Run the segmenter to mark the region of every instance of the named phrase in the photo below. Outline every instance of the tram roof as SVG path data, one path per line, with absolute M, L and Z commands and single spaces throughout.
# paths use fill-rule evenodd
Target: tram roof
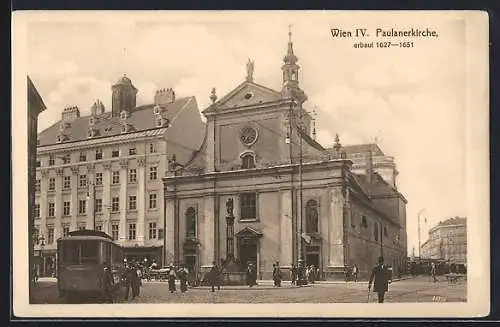
M 68 233 L 67 237 L 60 238 L 65 240 L 72 239 L 88 239 L 93 237 L 96 238 L 103 238 L 110 241 L 113 241 L 112 237 L 109 235 L 101 231 L 88 230 L 84 229 L 85 230 L 76 230 Z

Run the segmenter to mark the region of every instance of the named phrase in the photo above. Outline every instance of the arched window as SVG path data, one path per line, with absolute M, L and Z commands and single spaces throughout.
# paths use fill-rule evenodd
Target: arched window
M 306 204 L 306 233 L 317 233 L 319 229 L 318 226 L 318 205 L 316 201 L 314 200 L 309 200 Z
M 378 241 L 379 237 L 379 231 L 378 224 L 376 221 L 374 224 L 374 237 L 375 241 Z
M 242 162 L 242 168 L 244 169 L 248 169 L 255 168 L 255 159 L 253 154 L 249 153 L 248 153 L 241 156 Z
M 186 211 L 185 215 L 186 223 L 186 237 L 196 237 L 196 212 L 194 208 L 193 207 L 189 207 Z

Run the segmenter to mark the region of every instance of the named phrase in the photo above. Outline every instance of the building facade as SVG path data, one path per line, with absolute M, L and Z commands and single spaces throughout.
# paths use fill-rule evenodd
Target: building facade
M 33 208 L 33 204 L 35 203 L 35 190 L 34 186 L 36 182 L 37 138 L 38 115 L 46 109 L 46 106 L 42 98 L 33 83 L 29 76 L 27 78 L 27 98 L 28 110 L 27 114 L 28 120 L 28 186 L 29 193 L 28 200 L 28 208 Z M 30 236 L 28 242 L 29 246 L 30 270 L 29 268 L 30 284 L 33 280 L 35 269 L 38 270 L 40 259 L 40 251 L 36 251 L 35 244 L 40 242 L 35 232 L 35 222 L 33 210 L 29 210 L 29 234 Z M 30 290 L 30 296 L 32 294 Z
M 63 109 L 60 121 L 38 134 L 38 154 L 36 165 L 35 234 L 42 235 L 45 240 L 42 275 L 55 275 L 56 259 L 56 240 L 76 229 L 94 229 L 104 231 L 125 248 L 125 255 L 130 259 L 162 262 L 164 247 L 163 185 L 161 180 L 171 159 L 184 162 L 201 143 L 204 126 L 194 97 L 176 98 L 175 93 L 172 89 L 157 90 L 152 104 L 136 107 L 136 95 L 138 91 L 127 76 L 123 76 L 112 88 L 112 111 L 106 111 L 103 104 L 98 100 L 92 105 L 90 116 L 81 116 L 78 106 Z
M 421 245 L 422 258 L 442 260 L 449 263 L 462 264 L 467 264 L 467 236 L 466 217 L 454 217 L 440 222 L 429 230 L 429 239 Z
M 298 59 L 293 51 L 293 42 L 289 40 L 282 70 L 283 78 L 282 89 L 277 91 L 253 82 L 254 64 L 248 61 L 246 79 L 231 92 L 219 99 L 214 88 L 211 95 L 212 105 L 202 111 L 207 121 L 205 135 L 202 146 L 185 165 L 170 169 L 164 180 L 167 227 L 167 246 L 175 262 L 187 264 L 190 268 L 205 273 L 211 266 L 213 261 L 220 263 L 234 257 L 242 271 L 249 262 L 256 263 L 259 278 L 272 278 L 272 263 L 279 262 L 283 270 L 289 268 L 300 259 L 319 268 L 323 279 L 343 278 L 346 266 L 357 264 L 363 275 L 367 275 L 381 254 L 398 275 L 406 266 L 406 200 L 396 187 L 395 179 L 397 174 L 394 161 L 383 153 L 377 145 L 362 145 L 343 148 L 337 136 L 332 148 L 325 148 L 315 141 L 314 121 L 304 105 L 308 95 L 300 88 Z M 381 159 L 374 166 L 373 158 Z

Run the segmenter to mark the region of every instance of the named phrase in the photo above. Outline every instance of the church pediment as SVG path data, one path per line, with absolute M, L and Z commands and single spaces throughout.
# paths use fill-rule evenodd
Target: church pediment
M 258 105 L 264 103 L 278 101 L 282 99 L 282 97 L 280 93 L 264 86 L 249 81 L 245 81 L 221 99 L 204 112 L 210 112 L 215 109 L 220 110 L 226 110 L 234 108 Z
M 262 237 L 263 233 L 257 230 L 250 227 L 245 227 L 245 228 L 239 231 L 235 236 L 239 238 L 258 238 Z

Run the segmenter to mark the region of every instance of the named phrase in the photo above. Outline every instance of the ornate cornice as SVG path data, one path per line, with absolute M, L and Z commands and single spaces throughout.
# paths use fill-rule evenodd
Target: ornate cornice
M 64 174 L 64 169 L 62 168 L 56 168 L 55 171 L 57 176 L 63 176 Z
M 110 170 L 112 165 L 110 162 L 106 162 L 103 164 L 103 168 L 106 170 Z
M 79 172 L 79 168 L 78 166 L 74 166 L 70 168 L 73 175 L 77 175 Z
M 139 167 L 144 167 L 146 162 L 144 158 L 139 158 L 138 160 L 137 158 L 137 163 Z
M 86 165 L 87 171 L 89 172 L 93 172 L 95 169 L 95 164 L 91 163 L 90 163 Z
M 125 160 L 120 160 L 119 164 L 122 169 L 127 169 L 128 167 L 128 160 L 124 159 Z
M 42 169 L 41 171 L 40 169 L 41 176 L 45 178 L 46 177 L 49 175 L 49 170 L 47 169 Z

